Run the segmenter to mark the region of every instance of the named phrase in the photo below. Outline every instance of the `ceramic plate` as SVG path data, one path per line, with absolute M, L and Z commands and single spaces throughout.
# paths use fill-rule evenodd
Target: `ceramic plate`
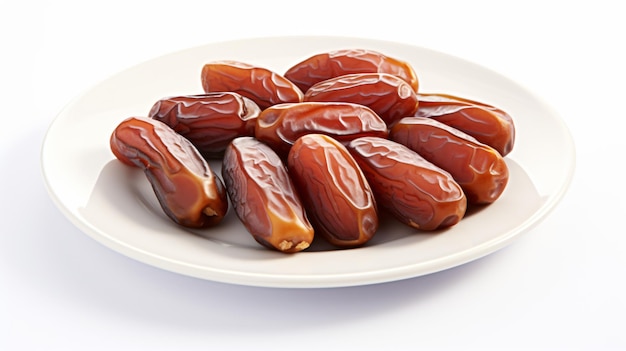
M 432 273 L 466 263 L 498 250 L 545 218 L 563 196 L 570 182 L 574 167 L 574 146 L 568 130 L 558 115 L 545 103 L 516 83 L 488 69 L 456 57 L 418 47 L 390 42 L 353 38 L 319 37 L 276 37 L 216 43 L 174 53 L 137 65 L 106 80 L 84 93 L 68 105 L 52 123 L 44 141 L 42 152 L 42 168 L 50 194 L 63 213 L 84 232 L 110 248 L 142 262 L 185 275 L 222 282 L 256 286 L 279 287 L 332 287 L 362 285 L 398 280 Z M 253 240 L 231 210 L 220 227 L 204 230 L 192 230 L 178 227 L 164 215 L 146 178 L 140 170 L 124 166 L 115 159 L 109 149 L 109 136 L 118 123 L 128 116 L 146 115 L 154 102 L 165 96 L 202 93 L 200 74 L 203 64 L 211 60 L 234 59 L 265 67 L 281 73 L 295 63 L 317 53 L 342 48 L 364 48 L 376 50 L 410 62 L 419 74 L 421 92 L 445 92 L 489 103 L 509 112 L 515 120 L 517 135 L 514 151 L 506 157 L 510 172 L 510 181 L 504 193 L 494 204 L 468 214 L 457 226 L 434 233 L 420 233 L 385 217 L 375 238 L 365 247 L 348 250 L 333 250 L 318 238 L 308 251 L 295 254 L 284 254 L 263 248 Z M 219 164 L 211 163 L 219 175 Z

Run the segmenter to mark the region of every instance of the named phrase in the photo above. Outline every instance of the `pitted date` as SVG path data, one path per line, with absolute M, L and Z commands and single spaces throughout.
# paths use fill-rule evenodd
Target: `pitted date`
M 363 137 L 354 140 L 348 144 L 348 149 L 356 160 L 373 190 L 378 206 L 387 210 L 403 223 L 420 230 L 433 230 L 452 226 L 458 223 L 464 216 L 467 205 L 467 199 L 462 189 L 449 173 L 427 161 L 418 154 L 403 145 L 391 140 L 375 137 Z
M 390 139 L 400 143 L 410 148 L 432 163 L 450 173 L 463 189 L 469 202 L 473 204 L 488 204 L 494 202 L 503 192 L 508 182 L 509 174 L 508 168 L 503 158 L 495 149 L 456 129 L 430 118 L 418 117 L 408 117 L 401 120 L 390 129 Z
M 300 137 L 307 134 L 317 133 L 328 135 L 345 144 L 351 140 L 363 136 L 371 136 L 388 137 L 388 130 L 386 124 L 378 115 L 369 108 L 358 104 L 330 102 L 304 102 L 291 104 L 280 104 L 265 109 L 258 117 L 255 130 L 255 137 L 269 145 L 282 156 L 286 156 L 293 143 Z
M 147 116 L 128 118 L 119 124 L 109 139 L 111 150 L 120 162 L 143 170 L 164 213 L 179 225 L 194 228 L 214 227 L 223 220 L 232 204 L 234 213 L 255 241 L 265 247 L 285 253 L 295 253 L 308 249 L 317 235 L 340 249 L 365 246 L 379 229 L 379 210 L 418 231 L 440 230 L 458 224 L 471 206 L 491 204 L 502 195 L 509 181 L 509 170 L 503 157 L 512 151 L 515 140 L 515 128 L 512 117 L 502 110 L 485 103 L 443 93 L 424 93 L 411 63 L 371 50 L 353 48 L 317 53 L 294 64 L 281 75 L 270 69 L 239 61 L 227 60 L 204 62 L 199 76 L 203 94 L 165 97 L 153 104 Z M 210 168 L 208 159 L 221 159 L 221 178 Z
M 262 109 L 281 103 L 290 103 L 301 102 L 303 97 L 302 91 L 294 84 L 284 77 L 268 69 L 237 61 L 214 61 L 204 65 L 201 74 L 202 85 L 205 92 L 213 92 L 228 91 L 235 92 L 252 100 Z
M 360 49 L 345 49 L 316 54 L 296 64 L 287 70 L 284 76 L 295 84 L 304 92 L 318 82 L 343 75 L 359 73 L 388 73 L 399 77 L 406 81 L 416 93 L 418 90 L 419 84 L 417 75 L 411 65 L 404 61 L 388 56 L 376 51 Z
M 301 251 L 309 247 L 314 237 L 314 230 L 307 218 L 304 208 L 282 161 L 276 153 L 266 145 L 251 137 L 240 137 L 233 140 L 225 151 L 222 168 L 222 175 L 235 212 L 253 238 L 262 245 L 280 251 L 290 253 Z
M 513 148 L 515 137 L 515 129 L 512 117 L 502 110 L 487 104 L 447 94 L 420 94 L 418 96 L 420 103 L 415 116 L 433 118 L 445 124 L 471 135 L 479 141 L 496 149 L 502 156 L 506 156 Z
M 391 125 L 397 120 L 401 118 L 414 115 L 418 107 L 418 101 L 417 94 L 407 82 L 395 76 L 384 73 L 365 73 L 361 74 L 351 74 L 329 79 L 313 85 L 304 95 L 304 101 L 331 102 L 347 102 L 359 104 L 369 107 L 383 119 L 387 125 Z
M 191 141 L 205 158 L 218 158 L 222 156 L 227 145 L 235 138 L 241 136 L 253 136 L 256 119 L 261 111 L 257 104 L 251 100 L 236 93 L 230 92 L 217 92 L 197 95 L 177 96 L 160 99 L 152 107 L 149 113 L 149 117 L 164 122 L 177 132 Z
M 110 146 L 113 153 L 123 163 L 143 169 L 164 212 L 175 222 L 183 226 L 197 228 L 209 227 L 218 224 L 224 217 L 228 208 L 227 193 L 221 180 L 214 173 L 193 144 L 162 122 L 146 117 L 131 117 L 121 122 L 111 135 Z
M 346 248 L 359 246 L 364 244 L 372 238 L 379 226 L 378 213 L 373 193 L 361 170 L 346 148 L 342 144 L 328 136 L 320 134 L 308 134 L 300 138 L 295 142 L 288 155 L 288 169 L 298 190 L 310 220 L 317 234 L 321 234 L 331 243 L 337 246 Z

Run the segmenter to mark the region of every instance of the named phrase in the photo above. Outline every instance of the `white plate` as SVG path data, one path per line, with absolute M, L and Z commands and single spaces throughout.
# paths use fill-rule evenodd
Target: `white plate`
M 244 40 L 212 44 L 170 54 L 125 70 L 87 91 L 66 107 L 50 126 L 42 148 L 42 167 L 50 194 L 63 213 L 84 232 L 114 250 L 145 263 L 186 275 L 217 281 L 256 286 L 283 287 L 339 287 L 386 282 L 428 274 L 466 263 L 499 249 L 543 219 L 564 195 L 574 171 L 574 146 L 568 130 L 554 111 L 530 92 L 510 80 L 482 67 L 455 57 L 418 47 L 389 42 L 352 38 L 318 37 L 279 37 Z M 164 96 L 201 93 L 200 72 L 202 65 L 210 60 L 233 59 L 252 63 L 280 72 L 313 54 L 339 48 L 365 48 L 377 50 L 411 62 L 420 77 L 421 91 L 450 93 L 491 103 L 509 112 L 516 121 L 517 139 L 514 151 L 506 158 L 510 169 L 510 183 L 501 198 L 490 206 L 468 214 L 459 224 L 450 229 L 436 233 L 420 233 L 389 220 L 384 220 L 379 232 L 370 244 L 363 248 L 347 250 L 331 250 L 318 239 L 309 251 L 290 255 L 271 251 L 259 246 L 246 231 L 231 210 L 221 226 L 207 230 L 189 230 L 176 226 L 163 214 L 149 185 L 142 172 L 122 165 L 114 159 L 108 144 L 110 133 L 121 120 L 132 115 L 146 115 L 154 102 Z

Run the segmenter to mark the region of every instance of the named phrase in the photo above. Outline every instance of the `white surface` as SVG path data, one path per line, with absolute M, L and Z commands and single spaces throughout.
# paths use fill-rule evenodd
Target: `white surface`
M 385 8 L 323 1 L 300 12 L 291 3 L 257 2 L 252 4 L 162 3 L 109 2 L 98 5 L 82 2 L 42 2 L 0 4 L 3 51 L 0 68 L 4 118 L 0 134 L 1 185 L 0 210 L 0 350 L 111 350 L 290 349 L 410 349 L 449 350 L 522 349 L 617 350 L 626 348 L 622 319 L 626 312 L 624 275 L 626 239 L 622 223 L 626 210 L 622 178 L 624 139 L 623 83 L 626 79 L 622 34 L 626 31 L 620 8 L 608 1 L 566 3 L 537 1 L 515 4 L 500 2 L 420 2 L 408 10 L 401 2 L 385 1 Z M 470 264 L 414 279 L 362 287 L 326 289 L 279 289 L 246 287 L 206 281 L 160 270 L 120 255 L 85 235 L 63 216 L 46 193 L 40 167 L 40 151 L 44 133 L 59 111 L 81 92 L 125 68 L 166 53 L 211 42 L 255 36 L 275 36 L 284 34 L 341 35 L 393 40 L 446 52 L 491 68 L 526 86 L 546 101 L 562 116 L 576 141 L 577 165 L 571 188 L 559 206 L 542 223 L 504 249 Z M 287 18 L 276 11 L 282 8 L 290 8 Z
M 438 272 L 484 256 L 502 247 L 535 225 L 554 209 L 568 188 L 574 169 L 575 156 L 573 142 L 563 121 L 549 106 L 521 87 L 494 72 L 451 56 L 418 47 L 367 39 L 311 36 L 291 36 L 240 40 L 200 46 L 159 57 L 119 73 L 82 94 L 61 112 L 52 124 L 44 140 L 42 152 L 42 167 L 44 178 L 54 200 L 71 221 L 95 239 L 123 254 L 155 266 L 190 276 L 223 282 L 268 287 L 341 287 L 386 282 Z M 219 226 L 205 230 L 191 230 L 174 225 L 164 214 L 143 172 L 138 169 L 129 169 L 116 160 L 109 148 L 110 132 L 127 116 L 144 115 L 160 97 L 201 92 L 199 74 L 204 63 L 222 59 L 239 60 L 282 72 L 303 58 L 332 50 L 355 47 L 376 50 L 407 61 L 418 68 L 423 92 L 446 92 L 495 105 L 516 117 L 516 139 L 514 151 L 507 156 L 510 178 L 505 191 L 496 202 L 477 211 L 470 210 L 459 224 L 439 233 L 419 233 L 395 220 L 382 220 L 377 234 L 365 247 L 351 250 L 334 250 L 318 238 L 306 252 L 295 255 L 286 255 L 264 249 L 251 237 L 231 210 Z M 215 172 L 221 175 L 221 163 L 215 160 L 212 165 Z

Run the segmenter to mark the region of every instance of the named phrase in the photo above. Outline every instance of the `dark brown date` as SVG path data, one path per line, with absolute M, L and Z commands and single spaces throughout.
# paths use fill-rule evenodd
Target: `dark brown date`
M 204 64 L 201 74 L 202 85 L 205 92 L 219 92 L 228 91 L 235 92 L 252 100 L 262 109 L 276 104 L 289 102 L 293 103 L 302 101 L 303 94 L 297 86 L 284 77 L 268 69 L 241 62 L 233 61 L 216 61 Z
M 162 122 L 145 117 L 131 117 L 121 122 L 112 133 L 110 140 L 110 147 L 115 156 L 125 164 L 142 168 L 148 179 L 164 212 L 175 222 L 185 227 L 201 228 L 215 225 L 222 220 L 228 209 L 227 194 L 222 182 L 214 173 L 193 144 Z
M 288 169 L 297 188 L 315 231 L 323 236 L 331 243 L 339 247 L 356 247 L 364 244 L 372 238 L 378 227 L 378 213 L 372 190 L 356 162 L 345 147 L 339 142 L 328 136 L 320 134 L 309 134 L 300 138 L 295 142 L 288 155 Z
M 433 119 L 420 117 L 408 117 L 401 120 L 390 129 L 390 138 L 410 148 L 435 165 L 450 173 L 463 189 L 469 202 L 473 204 L 488 204 L 494 202 L 503 192 L 508 182 L 509 175 L 508 168 L 503 158 L 496 150 L 485 144 L 481 143 L 469 135 Z
M 223 161 L 222 170 L 222 175 L 235 212 L 254 239 L 262 245 L 284 252 L 291 253 L 301 251 L 309 247 L 314 237 L 314 230 L 306 216 L 304 208 L 282 161 L 279 157 L 270 147 L 251 137 L 241 137 L 233 140 L 226 150 Z
M 358 73 L 388 73 L 399 77 L 406 81 L 416 93 L 418 90 L 419 84 L 417 76 L 412 66 L 406 62 L 383 54 L 372 50 L 356 49 L 347 49 L 343 50 L 337 50 L 314 55 L 296 64 L 287 70 L 284 76 L 295 84 L 305 93 L 313 85 L 324 80 L 344 75 Z
M 351 74 L 329 79 L 315 84 L 305 93 L 304 101 L 333 102 L 347 102 L 359 104 L 369 107 L 384 120 L 387 125 L 391 125 L 397 120 L 401 118 L 414 115 L 418 107 L 418 101 L 416 93 L 407 82 L 393 75 L 382 73 L 365 73 L 361 74 Z
M 433 118 L 445 124 L 471 135 L 479 141 L 496 149 L 502 156 L 506 156 L 513 148 L 515 137 L 515 129 L 512 117 L 502 110 L 490 105 L 467 99 L 445 94 L 418 94 L 419 106 L 415 116 Z
M 387 210 L 403 223 L 420 230 L 433 230 L 451 226 L 457 224 L 465 214 L 467 203 L 466 197 L 462 189 L 449 173 L 427 161 L 418 154 L 405 146 L 391 140 L 375 137 L 363 137 L 354 140 L 348 144 L 348 149 L 356 160 L 373 190 L 378 206 Z
M 220 158 L 229 142 L 235 138 L 241 136 L 253 136 L 256 119 L 261 111 L 257 104 L 251 100 L 236 93 L 230 92 L 217 92 L 205 94 L 169 97 L 161 99 L 154 104 L 149 113 L 149 117 L 163 122 L 191 141 L 205 158 Z
M 372 136 L 387 137 L 388 133 L 387 127 L 383 120 L 369 108 L 361 105 L 346 103 L 324 102 L 305 102 L 301 103 L 279 104 L 268 108 L 259 115 L 255 130 L 256 138 L 266 143 L 282 156 L 286 156 L 293 143 L 300 137 L 307 134 L 317 133 L 328 135 L 345 144 L 351 140 L 363 136 Z

